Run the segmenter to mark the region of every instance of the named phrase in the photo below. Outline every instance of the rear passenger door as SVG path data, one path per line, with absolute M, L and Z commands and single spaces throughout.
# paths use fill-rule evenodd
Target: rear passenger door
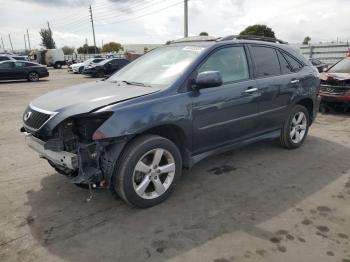
M 282 127 L 288 111 L 287 109 L 294 92 L 295 87 L 298 83 L 296 77 L 290 69 L 290 66 L 279 50 L 270 46 L 258 45 L 250 45 L 249 48 L 254 66 L 254 76 L 257 81 L 260 95 L 258 99 L 258 109 L 260 117 L 260 121 L 258 123 L 257 130 L 260 134 L 278 129 Z

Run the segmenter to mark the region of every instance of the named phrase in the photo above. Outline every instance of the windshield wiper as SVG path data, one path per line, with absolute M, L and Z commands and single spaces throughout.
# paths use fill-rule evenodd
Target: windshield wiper
M 123 80 L 124 81 L 120 81 L 127 84 L 128 85 L 134 85 L 139 86 L 150 87 L 150 86 L 143 83 L 136 82 Z

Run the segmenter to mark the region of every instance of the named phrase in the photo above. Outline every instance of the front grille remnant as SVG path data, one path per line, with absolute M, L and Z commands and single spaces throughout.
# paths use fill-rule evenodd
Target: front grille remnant
M 337 95 L 346 95 L 346 93 L 350 91 L 350 87 L 336 86 L 325 85 L 321 85 L 320 91 L 323 93 L 325 93 Z
M 35 130 L 39 129 L 43 126 L 46 121 L 48 121 L 51 116 L 52 115 L 48 114 L 31 109 L 33 108 L 28 107 L 25 111 L 23 115 L 23 120 L 25 125 L 30 128 Z

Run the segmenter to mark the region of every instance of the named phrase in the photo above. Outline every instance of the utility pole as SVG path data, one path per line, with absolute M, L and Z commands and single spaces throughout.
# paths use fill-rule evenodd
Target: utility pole
M 1 35 L 1 40 L 3 49 L 5 52 L 5 48 L 2 36 Z
M 92 25 L 93 39 L 94 40 L 95 54 L 97 53 L 97 50 L 95 36 L 95 32 L 94 28 L 93 15 L 91 5 L 90 5 L 89 9 L 90 13 L 90 17 Z
M 29 35 L 28 29 L 27 28 L 27 32 L 28 44 L 29 50 L 31 50 L 30 40 Z
M 8 34 L 9 38 L 9 40 L 11 47 L 13 53 L 14 51 L 12 43 L 10 34 Z
M 25 52 L 27 50 L 26 37 L 25 33 L 24 36 L 24 40 L 25 48 Z
M 184 37 L 188 37 L 188 0 L 184 0 Z

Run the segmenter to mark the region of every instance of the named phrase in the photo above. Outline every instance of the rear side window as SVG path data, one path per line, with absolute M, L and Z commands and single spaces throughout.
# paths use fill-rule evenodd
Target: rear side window
M 293 73 L 293 69 L 292 68 L 288 63 L 286 59 L 281 53 L 282 52 L 277 51 L 280 64 L 281 68 L 282 74 L 288 74 Z
M 251 48 L 252 52 L 252 56 L 254 61 L 255 67 L 255 77 L 259 78 L 262 77 L 274 76 L 279 75 L 281 74 L 279 61 L 277 55 L 276 51 L 272 48 L 259 46 L 252 46 Z
M 293 72 L 297 72 L 301 70 L 303 66 L 302 65 L 301 63 L 300 63 L 289 55 L 288 55 L 285 53 L 283 53 L 283 55 L 286 59 L 290 65 Z
M 3 62 L 5 63 L 0 63 L 0 69 L 9 69 L 13 67 L 13 62 Z
M 221 74 L 224 83 L 243 80 L 249 79 L 249 71 L 245 52 L 243 47 L 231 47 L 223 48 L 215 52 L 202 64 L 198 70 L 198 73 L 206 71 L 219 71 Z

